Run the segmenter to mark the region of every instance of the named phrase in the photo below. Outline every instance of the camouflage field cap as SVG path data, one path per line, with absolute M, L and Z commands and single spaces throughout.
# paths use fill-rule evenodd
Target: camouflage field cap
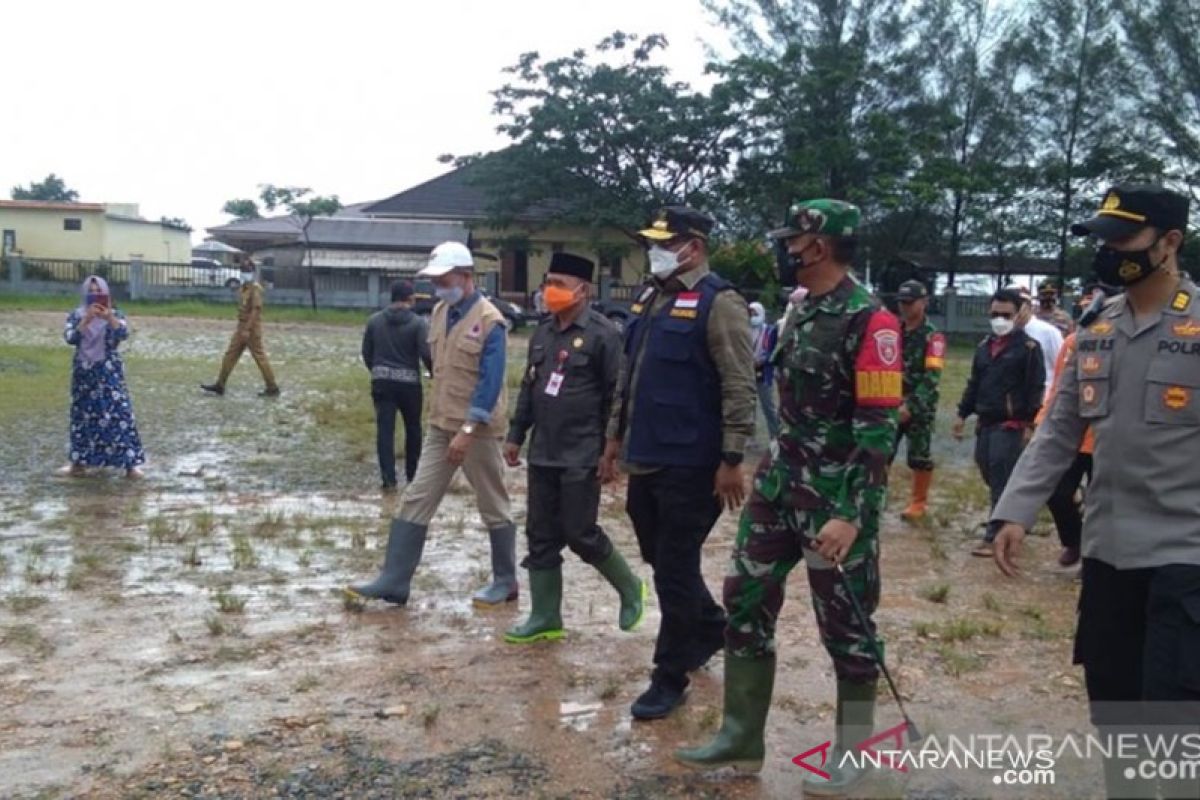
M 823 198 L 797 202 L 790 207 L 788 215 L 787 226 L 770 232 L 769 237 L 776 239 L 787 239 L 806 234 L 814 234 L 841 237 L 850 237 L 856 235 L 862 213 L 857 206 L 841 200 Z

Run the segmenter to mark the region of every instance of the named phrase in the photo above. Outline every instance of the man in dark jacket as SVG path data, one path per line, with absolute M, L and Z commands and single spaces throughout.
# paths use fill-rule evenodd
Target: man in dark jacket
M 1004 288 L 993 296 L 990 309 L 991 334 L 979 344 L 974 357 L 971 374 L 959 406 L 952 433 L 957 440 L 962 438 L 967 418 L 974 414 L 978 419 L 975 460 L 990 493 L 990 509 L 994 508 L 1004 490 L 1025 445 L 1031 436 L 1034 422 L 1042 404 L 1046 377 L 1040 344 L 1016 327 L 1016 321 L 1026 302 L 1017 292 Z M 990 557 L 998 526 L 988 525 L 983 542 L 972 553 L 977 556 Z
M 403 417 L 405 432 L 405 464 L 406 482 L 411 482 L 416 471 L 421 449 L 422 391 L 420 369 L 422 361 L 427 369 L 432 369 L 427 325 L 412 309 L 413 284 L 398 280 L 391 288 L 392 303 L 389 307 L 371 316 L 367 324 L 362 343 L 362 358 L 371 375 L 371 390 L 376 412 L 377 450 L 382 479 L 382 488 L 386 491 L 394 491 L 397 485 L 394 443 L 397 410 Z

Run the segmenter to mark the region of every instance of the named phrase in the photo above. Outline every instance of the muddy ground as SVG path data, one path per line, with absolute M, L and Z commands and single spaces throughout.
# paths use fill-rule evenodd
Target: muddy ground
M 667 722 L 632 723 L 628 705 L 644 689 L 658 618 L 655 607 L 635 634 L 616 629 L 617 597 L 591 569 L 569 557 L 565 570 L 567 641 L 528 647 L 507 646 L 500 637 L 529 601 L 493 613 L 471 609 L 468 596 L 487 578 L 487 541 L 464 483 L 457 483 L 436 519 L 409 609 L 348 608 L 336 588 L 375 573 L 395 500 L 378 493 L 365 373 L 357 363 L 358 329 L 269 325 L 266 339 L 285 393 L 276 401 L 257 398 L 258 374 L 247 355 L 224 398 L 203 397 L 196 384 L 213 377 L 231 324 L 177 319 L 139 319 L 126 362 L 138 419 L 150 458 L 143 482 L 103 473 L 72 480 L 54 476 L 65 449 L 69 349 L 61 345 L 58 315 L 7 312 L 0 320 L 0 467 L 6 479 L 0 493 L 0 797 L 799 797 L 805 772 L 790 759 L 831 737 L 834 683 L 829 662 L 817 639 L 803 573 L 795 573 L 780 621 L 780 672 L 768 731 L 768 764 L 759 779 L 688 773 L 669 759 L 674 747 L 704 739 L 720 723 L 722 658 L 695 676 L 687 704 Z M 1069 662 L 1076 577 L 1056 567 L 1057 542 L 1048 535 L 1029 539 L 1026 578 L 1012 582 L 968 552 L 986 501 L 962 445 L 942 437 L 932 520 L 918 529 L 899 522 L 909 473 L 898 463 L 883 538 L 884 597 L 877 618 L 910 712 L 928 733 L 1009 731 L 1088 732 L 1080 674 Z M 1099 793 L 1099 768 L 1062 764 L 1053 787 L 995 787 L 992 773 L 935 771 L 879 774 L 858 794 L 879 797 L 1088 797 Z M 718 594 L 736 519 L 727 513 L 705 547 L 705 576 Z M 637 552 L 617 488 L 604 496 L 604 525 L 632 563 Z M 523 519 L 524 475 L 517 469 L 507 475 L 519 521 Z M 964 367 L 959 358 L 948 371 L 946 398 L 957 399 Z M 896 705 L 883 701 L 879 728 L 900 722 Z

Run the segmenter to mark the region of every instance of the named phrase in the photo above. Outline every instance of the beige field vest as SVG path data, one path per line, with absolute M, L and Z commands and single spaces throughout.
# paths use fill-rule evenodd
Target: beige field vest
M 504 323 L 503 315 L 485 298 L 480 297 L 450 331 L 446 330 L 447 304 L 438 302 L 431 315 L 429 340 L 433 362 L 433 376 L 432 397 L 429 408 L 429 423 L 438 429 L 457 432 L 466 420 L 472 395 L 478 382 L 483 345 L 495 325 Z M 491 424 L 480 426 L 475 435 L 503 438 L 507 431 L 507 381 L 502 379 L 499 397 L 493 410 Z

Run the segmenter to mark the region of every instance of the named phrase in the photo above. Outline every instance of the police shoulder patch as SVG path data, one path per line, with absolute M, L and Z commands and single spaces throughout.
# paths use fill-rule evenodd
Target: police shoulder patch
M 1179 290 L 1176 293 L 1171 302 L 1171 308 L 1176 311 L 1184 311 L 1191 305 L 1191 296 L 1187 291 Z

